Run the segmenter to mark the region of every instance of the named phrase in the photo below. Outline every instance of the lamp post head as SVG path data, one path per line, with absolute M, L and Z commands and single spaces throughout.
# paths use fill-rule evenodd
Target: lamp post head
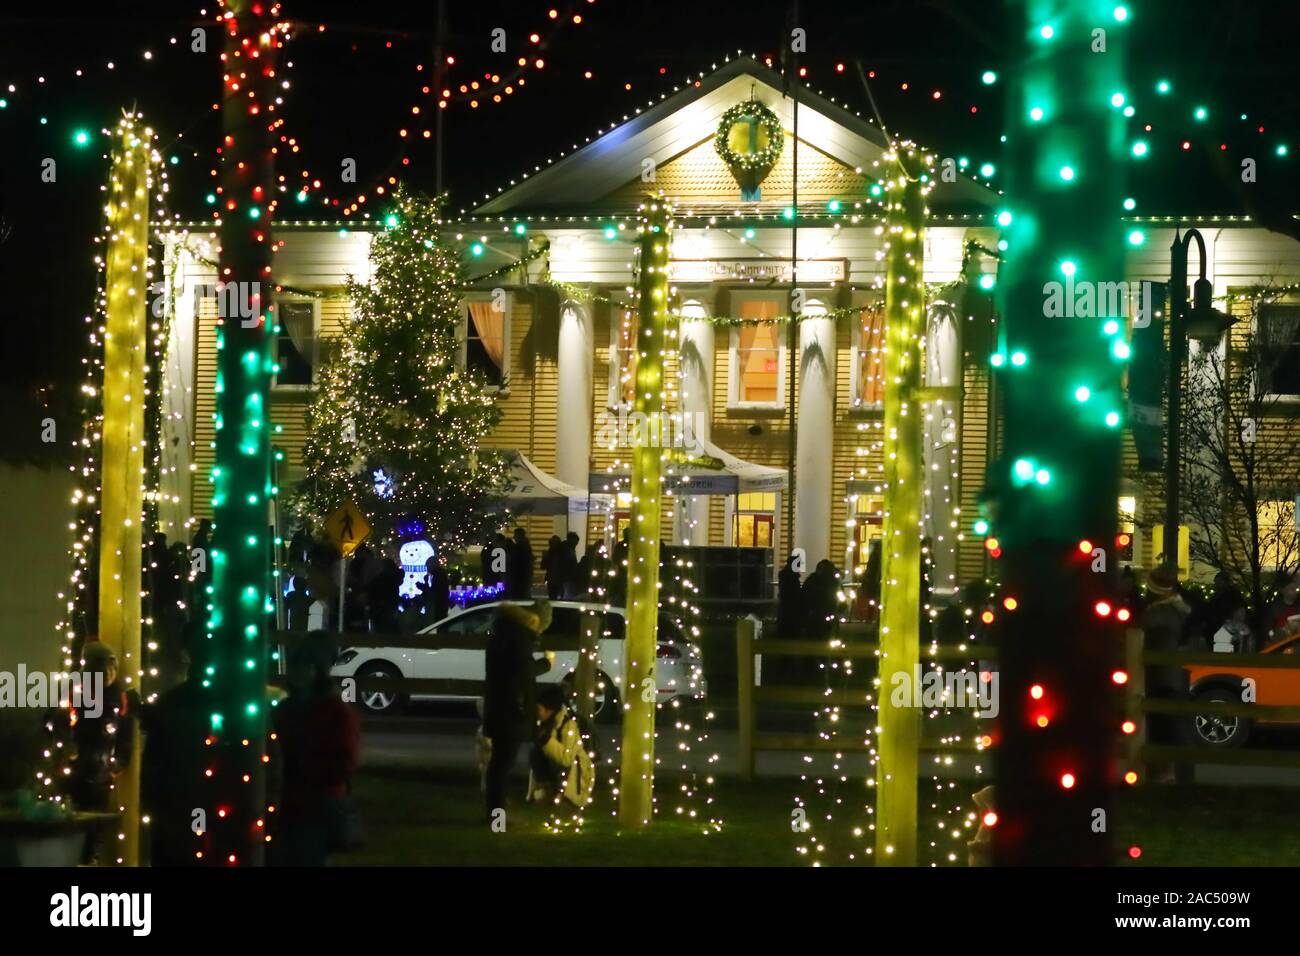
M 1238 321 L 1236 317 L 1215 309 L 1212 304 L 1212 285 L 1209 280 L 1202 278 L 1195 281 L 1193 293 L 1193 305 L 1183 317 L 1184 328 L 1188 337 L 1195 340 L 1205 348 L 1216 348 L 1225 332 Z

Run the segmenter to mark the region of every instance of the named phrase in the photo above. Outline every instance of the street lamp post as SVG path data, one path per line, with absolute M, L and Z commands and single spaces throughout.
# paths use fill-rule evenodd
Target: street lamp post
M 1213 286 L 1207 277 L 1207 256 L 1205 242 L 1199 231 L 1194 228 L 1181 235 L 1176 231 L 1171 250 L 1170 308 L 1169 313 L 1169 355 L 1165 474 L 1166 506 L 1163 535 L 1164 541 L 1164 563 L 1178 572 L 1179 496 L 1181 441 L 1182 368 L 1187 356 L 1187 339 L 1194 338 L 1204 347 L 1217 347 L 1224 333 L 1236 320 L 1231 316 L 1214 309 L 1212 305 Z M 1200 275 L 1194 286 L 1192 308 L 1187 308 L 1188 249 L 1193 239 L 1198 246 Z

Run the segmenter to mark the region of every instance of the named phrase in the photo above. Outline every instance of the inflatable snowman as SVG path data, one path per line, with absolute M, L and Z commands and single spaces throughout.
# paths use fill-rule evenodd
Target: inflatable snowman
M 430 542 L 423 539 L 405 542 L 399 549 L 399 557 L 404 577 L 398 593 L 404 598 L 413 599 L 420 595 L 420 586 L 426 582 L 426 567 L 428 560 L 434 556 L 436 550 Z

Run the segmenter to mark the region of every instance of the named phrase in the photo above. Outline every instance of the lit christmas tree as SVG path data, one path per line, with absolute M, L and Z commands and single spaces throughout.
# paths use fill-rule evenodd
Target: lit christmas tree
M 404 517 L 418 516 L 429 539 L 457 548 L 494 529 L 501 518 L 492 515 L 509 471 L 504 455 L 479 448 L 502 415 L 486 375 L 458 360 L 461 347 L 459 297 L 465 281 L 457 254 L 443 245 L 440 233 L 440 202 L 398 189 L 386 232 L 376 236 L 370 249 L 371 283 L 349 282 L 348 295 L 353 305 L 351 317 L 322 369 L 319 392 L 308 413 L 309 436 L 304 453 L 306 474 L 295 503 L 300 516 L 318 521 L 350 498 L 384 538 L 393 534 Z

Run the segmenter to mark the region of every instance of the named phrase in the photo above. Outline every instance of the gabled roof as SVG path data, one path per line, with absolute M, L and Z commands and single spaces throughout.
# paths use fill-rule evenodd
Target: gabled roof
M 741 56 L 594 137 L 584 146 L 505 188 L 471 211 L 476 215 L 504 216 L 561 213 L 599 214 L 624 211 L 602 208 L 603 198 L 640 178 L 644 159 L 652 159 L 658 168 L 714 137 L 724 111 L 754 95 L 775 111 L 788 133 L 794 129 L 794 100 L 782 93 L 782 76 L 752 57 Z M 798 89 L 800 153 L 810 147 L 849 167 L 871 175 L 887 149 L 887 139 L 878 126 L 849 109 L 801 85 Z M 935 211 L 976 211 L 995 205 L 998 194 L 988 186 L 961 175 L 955 183 L 936 182 L 928 204 Z M 740 206 L 738 186 L 735 205 Z

